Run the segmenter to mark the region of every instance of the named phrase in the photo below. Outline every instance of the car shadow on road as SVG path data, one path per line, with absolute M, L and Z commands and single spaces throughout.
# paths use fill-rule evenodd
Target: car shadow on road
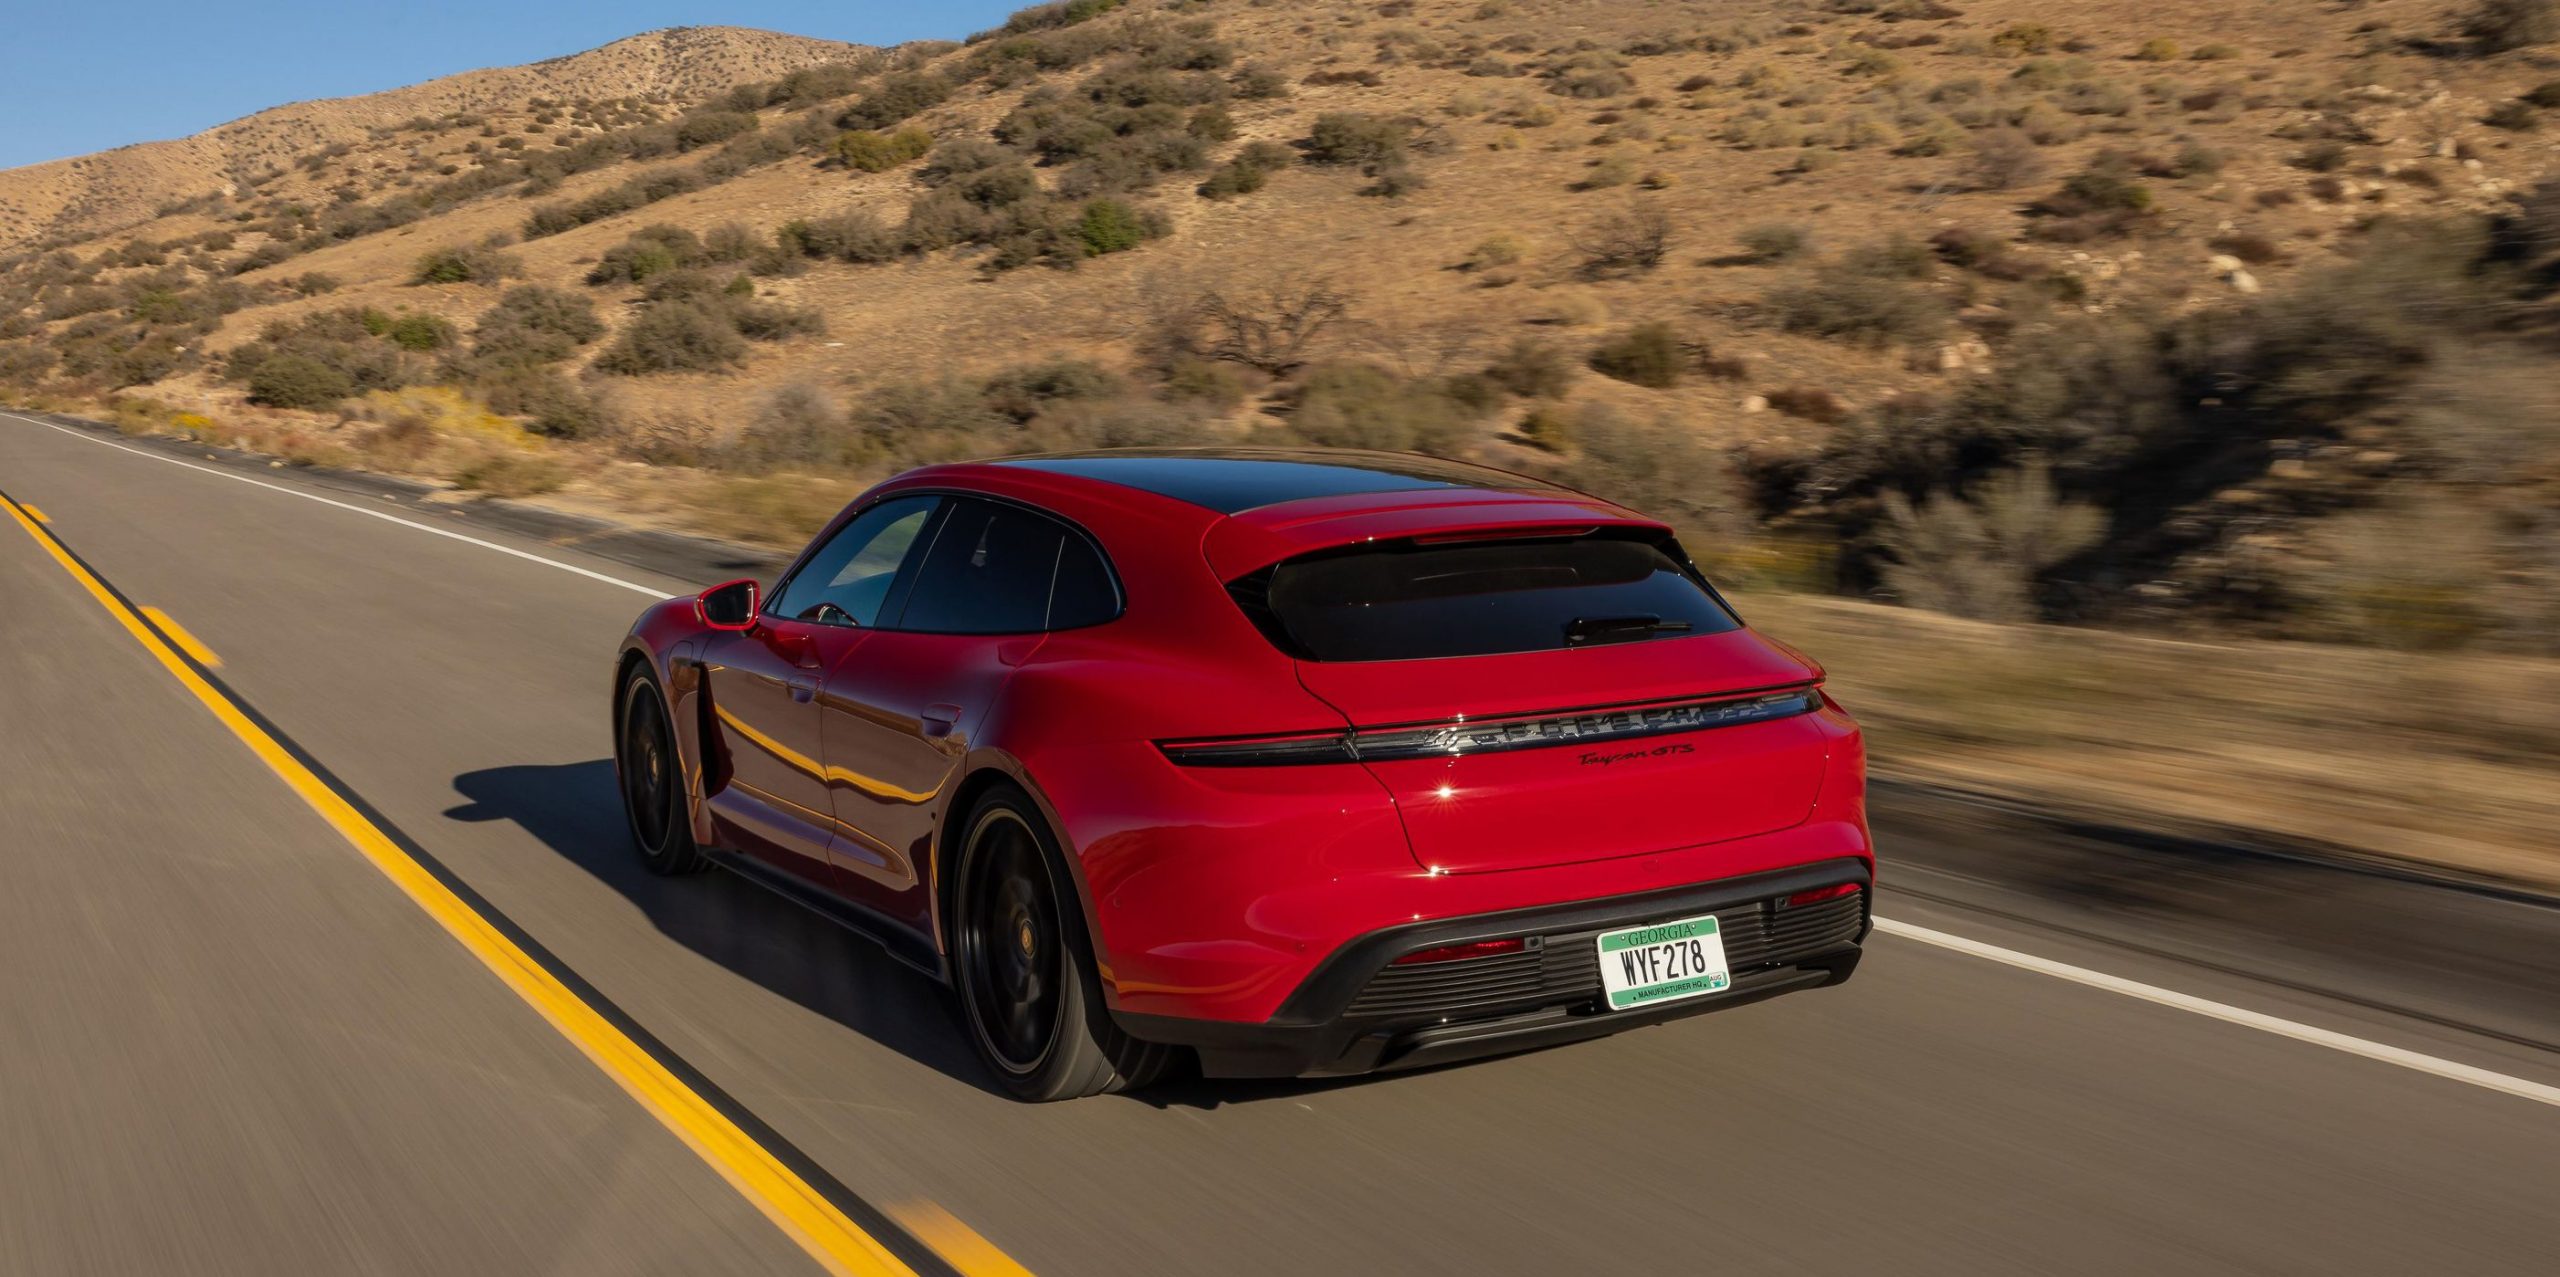
M 610 759 L 568 764 L 501 766 L 457 776 L 452 784 L 466 801 L 442 814 L 465 822 L 512 821 L 549 849 L 628 898 L 662 933 L 731 971 L 968 1086 L 998 1093 L 968 1048 L 941 987 L 858 934 L 734 874 L 719 872 L 670 879 L 647 872 L 632 848 Z
M 457 776 L 452 784 L 465 801 L 442 814 L 466 822 L 508 821 L 631 901 L 664 934 L 723 967 L 971 1088 L 1004 1095 L 970 1050 L 944 989 L 859 934 L 734 874 L 720 871 L 673 879 L 648 873 L 632 848 L 612 762 L 602 758 L 573 764 L 500 766 Z M 1119 1097 L 1157 1110 L 1200 1110 L 1299 1099 L 1343 1087 L 1382 1085 L 1440 1070 L 1363 1077 L 1250 1080 L 1205 1079 L 1187 1065 L 1159 1084 Z

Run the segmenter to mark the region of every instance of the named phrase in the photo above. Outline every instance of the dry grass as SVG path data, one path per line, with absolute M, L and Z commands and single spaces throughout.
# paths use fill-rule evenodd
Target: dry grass
M 2411 654 L 2289 643 L 2177 641 L 2087 630 L 1994 625 L 1841 600 L 1762 594 L 1738 601 L 1755 626 L 1805 648 L 1828 666 L 1831 686 L 1870 731 L 1875 771 L 2133 823 L 2258 831 L 2543 885 L 2560 886 L 2560 775 L 2551 764 L 2560 753 L 2560 660 Z

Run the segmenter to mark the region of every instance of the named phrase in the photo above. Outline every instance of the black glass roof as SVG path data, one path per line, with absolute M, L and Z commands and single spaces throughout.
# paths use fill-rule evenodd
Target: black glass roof
M 1496 489 L 1553 488 L 1541 480 L 1466 464 L 1404 454 L 1276 449 L 1198 449 L 1190 450 L 1121 450 L 1013 458 L 995 464 L 1048 471 L 1123 485 L 1230 514 L 1296 500 L 1347 495 L 1454 488 Z

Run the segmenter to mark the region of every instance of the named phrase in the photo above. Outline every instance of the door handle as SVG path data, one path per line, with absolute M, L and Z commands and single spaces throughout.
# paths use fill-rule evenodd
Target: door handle
M 804 704 L 810 703 L 814 699 L 816 684 L 814 680 L 792 679 L 788 684 L 791 698 L 795 703 Z
M 926 707 L 921 717 L 920 725 L 924 736 L 933 739 L 948 737 L 952 733 L 964 711 L 962 707 L 945 702 Z

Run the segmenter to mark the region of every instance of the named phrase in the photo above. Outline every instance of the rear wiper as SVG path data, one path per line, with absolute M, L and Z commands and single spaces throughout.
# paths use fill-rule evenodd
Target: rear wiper
M 1571 621 L 1566 628 L 1565 639 L 1568 646 L 1636 640 L 1659 634 L 1691 631 L 1692 622 L 1675 620 L 1667 621 L 1655 614 L 1611 617 L 1582 617 Z

